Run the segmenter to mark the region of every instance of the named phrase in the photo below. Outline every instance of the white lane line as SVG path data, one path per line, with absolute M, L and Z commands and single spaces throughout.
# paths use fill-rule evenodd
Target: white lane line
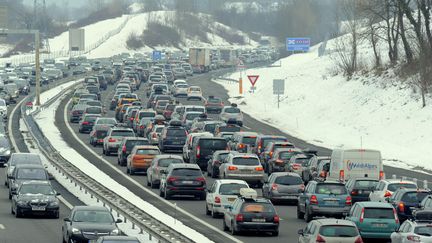
M 201 224 L 213 230 L 237 243 L 241 243 L 244 242 L 222 231 L 214 226 L 195 216 L 183 209 L 175 206 L 175 205 L 165 200 L 155 193 L 149 189 L 140 184 L 136 181 L 127 175 L 121 170 L 116 167 L 111 163 L 105 159 L 99 154 L 90 149 L 74 132 L 68 121 L 67 114 L 67 109 L 71 102 L 71 98 L 67 103 L 64 109 L 64 122 L 74 138 L 75 138 L 77 142 L 81 144 L 84 148 L 97 157 L 103 162 L 129 181 L 141 189 L 150 194 L 159 200 L 163 203 L 174 209 L 183 213 L 189 217 L 192 218 Z
M 18 147 L 16 143 L 15 138 L 12 133 L 12 123 L 14 122 L 12 118 L 14 114 L 19 107 L 21 107 L 21 105 L 24 101 L 26 99 L 22 99 L 14 108 L 10 114 L 10 117 L 8 117 L 8 129 L 9 137 L 11 141 L 13 148 L 14 146 L 15 152 L 21 152 Z
M 251 128 L 247 126 L 243 125 L 243 127 L 249 130 L 251 130 Z
M 4 230 L 5 228 L 6 227 L 2 224 L 0 224 L 0 230 Z
M 61 196 L 57 196 L 57 197 L 61 203 L 62 202 L 67 208 L 72 209 L 73 207 L 73 205 L 67 201 L 64 197 L 60 195 Z

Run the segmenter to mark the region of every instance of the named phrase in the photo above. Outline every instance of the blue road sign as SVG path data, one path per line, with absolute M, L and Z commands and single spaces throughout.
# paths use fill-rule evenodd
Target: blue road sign
M 287 38 L 286 41 L 286 47 L 287 51 L 302 51 L 306 52 L 309 51 L 310 47 L 311 39 L 309 38 Z
M 162 58 L 162 52 L 160 51 L 153 51 L 152 55 L 152 59 L 155 61 L 163 59 Z

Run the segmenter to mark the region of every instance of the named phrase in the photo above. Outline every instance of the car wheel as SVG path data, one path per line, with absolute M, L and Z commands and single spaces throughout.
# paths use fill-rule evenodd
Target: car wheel
M 12 199 L 12 195 L 9 191 L 9 199 Z
M 167 193 L 166 187 L 164 190 L 164 197 L 167 201 L 168 200 L 172 197 Z
M 156 189 L 158 186 L 158 184 L 153 183 L 153 180 L 150 181 L 151 185 L 150 185 L 152 189 Z
M 129 174 L 130 174 L 130 170 L 128 166 L 126 169 L 126 173 Z
M 106 155 L 106 152 L 104 146 L 103 149 L 102 154 L 105 155 Z
M 20 218 L 22 215 L 17 208 L 15 211 L 15 216 L 16 218 Z
M 207 169 L 207 176 L 212 177 L 212 174 L 210 169 L 208 167 Z
M 6 180 L 4 183 L 5 186 L 8 186 L 8 184 Z
M 212 218 L 218 218 L 219 214 L 213 210 L 215 209 L 213 208 L 212 207 L 211 214 Z
M 308 210 L 305 206 L 305 217 L 304 217 L 306 222 L 309 223 L 311 220 L 312 222 L 313 216 L 313 214 L 309 211 L 311 210 Z
M 134 169 L 132 168 L 129 169 L 129 174 L 132 175 L 136 174 L 135 173 Z
M 304 219 L 305 214 L 304 213 L 300 211 L 300 207 L 301 206 L 297 205 L 297 219 Z
M 272 236 L 278 236 L 279 235 L 279 231 L 274 231 L 273 233 L 272 231 Z
M 11 214 L 14 215 L 15 213 L 12 206 L 11 207 Z
M 110 156 L 111 154 L 112 153 L 108 150 L 106 150 L 106 156 Z
M 151 186 L 151 181 L 150 183 L 151 178 L 147 178 L 147 186 Z
M 227 225 L 226 224 L 225 219 L 223 219 L 223 231 L 228 231 L 229 229 Z
M 236 235 L 237 233 L 237 232 L 234 227 L 234 223 L 232 221 L 231 223 L 231 229 L 230 230 L 232 231 L 230 231 L 232 235 Z
M 206 203 L 205 209 L 206 211 L 206 215 L 211 215 L 211 212 L 208 208 L 208 204 Z

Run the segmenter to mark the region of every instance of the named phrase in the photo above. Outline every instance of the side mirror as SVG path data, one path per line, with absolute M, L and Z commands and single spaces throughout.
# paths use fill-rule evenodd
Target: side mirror
M 114 222 L 117 223 L 121 223 L 124 222 L 120 219 L 118 219 Z
M 71 222 L 70 218 L 64 218 L 63 221 L 66 222 Z
M 298 234 L 304 236 L 304 232 L 303 229 L 299 229 L 298 232 Z

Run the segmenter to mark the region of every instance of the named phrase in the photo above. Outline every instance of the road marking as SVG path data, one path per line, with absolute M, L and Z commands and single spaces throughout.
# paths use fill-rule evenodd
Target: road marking
M 70 209 L 74 208 L 73 207 L 73 205 L 67 201 L 64 197 L 60 195 L 60 196 L 57 197 L 59 200 L 61 202 L 67 207 Z
M 192 218 L 201 224 L 213 230 L 237 243 L 241 243 L 244 242 L 222 231 L 214 226 L 195 216 L 183 209 L 179 207 L 177 207 L 173 204 L 165 200 L 155 193 L 149 189 L 140 184 L 136 181 L 127 175 L 121 170 L 116 167 L 100 155 L 95 152 L 88 147 L 74 132 L 68 121 L 67 114 L 67 109 L 71 102 L 71 98 L 64 108 L 64 122 L 66 126 L 78 143 L 85 147 L 85 149 L 97 157 L 103 162 L 129 181 L 141 189 L 152 195 L 156 198 L 170 207 L 179 211 L 183 213 L 189 217 Z
M 0 230 L 4 230 L 5 228 L 6 227 L 2 224 L 0 224 Z
M 21 152 L 18 147 L 16 143 L 15 139 L 12 133 L 12 123 L 14 122 L 12 118 L 18 107 L 21 107 L 21 105 L 26 99 L 24 98 L 17 104 L 16 105 L 10 114 L 10 117 L 8 117 L 8 129 L 9 137 L 11 141 L 13 148 L 14 146 L 15 152 Z
M 243 127 L 249 130 L 251 130 L 251 128 L 247 126 L 243 125 Z

